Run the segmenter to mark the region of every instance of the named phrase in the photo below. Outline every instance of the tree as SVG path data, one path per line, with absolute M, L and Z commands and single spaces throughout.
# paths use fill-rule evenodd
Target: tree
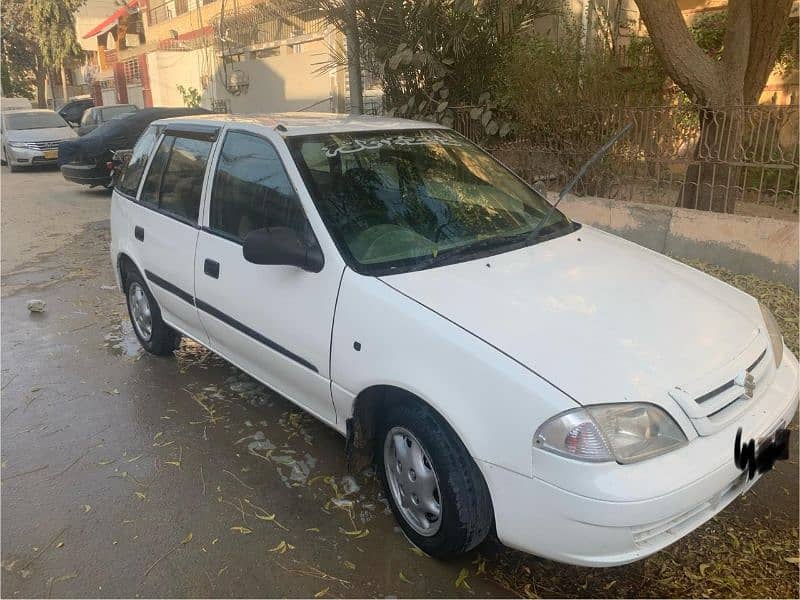
M 25 4 L 20 0 L 7 0 L 0 4 L 0 29 L 2 33 L 0 40 L 0 73 L 3 96 L 14 97 L 22 97 L 33 99 L 37 84 L 36 74 L 38 65 L 37 58 L 37 48 L 30 33 L 30 25 L 26 15 Z
M 28 0 L 26 9 L 30 16 L 30 32 L 38 47 L 39 68 L 44 69 L 52 76 L 56 70 L 61 70 L 62 84 L 66 92 L 63 67 L 67 60 L 82 56 L 83 51 L 76 38 L 75 19 L 75 12 L 84 4 L 86 0 Z
M 381 81 L 384 106 L 390 114 L 452 125 L 460 113 L 467 114 L 476 126 L 489 135 L 507 135 L 511 129 L 510 121 L 502 117 L 503 111 L 496 100 L 504 87 L 500 81 L 502 60 L 520 28 L 526 26 L 536 17 L 558 12 L 564 0 L 419 0 L 412 2 L 405 0 L 299 0 L 301 6 L 315 8 L 346 34 L 356 31 L 357 40 L 348 34 L 347 54 L 332 48 L 333 59 L 323 66 L 323 70 L 347 68 L 351 78 L 360 72 L 361 66 Z M 354 57 L 358 57 L 358 71 L 353 64 Z M 352 10 L 346 19 L 348 6 Z
M 678 206 L 724 212 L 733 212 L 737 195 L 731 193 L 731 182 L 739 181 L 739 168 L 730 164 L 737 160 L 743 132 L 743 106 L 756 103 L 777 60 L 793 0 L 729 0 L 721 49 L 716 55 L 704 52 L 685 22 L 676 0 L 635 0 L 664 69 L 673 81 L 699 106 L 700 134 L 693 162 L 688 169 L 678 201 Z

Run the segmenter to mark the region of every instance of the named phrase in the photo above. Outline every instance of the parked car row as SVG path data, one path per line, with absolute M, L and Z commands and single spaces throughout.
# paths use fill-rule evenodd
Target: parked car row
M 63 142 L 59 145 L 58 164 L 65 179 L 72 182 L 92 187 L 97 186 L 109 187 L 111 183 L 111 175 L 113 168 L 112 160 L 115 152 L 132 148 L 141 134 L 151 122 L 163 118 L 193 115 L 209 114 L 208 110 L 200 108 L 168 107 L 156 107 L 126 112 L 119 112 L 87 134 L 81 137 Z M 95 107 L 85 112 L 86 116 L 92 111 L 99 111 L 101 107 Z M 110 113 L 103 116 L 109 117 Z
M 3 112 L 0 121 L 0 160 L 14 172 L 24 167 L 59 165 L 66 180 L 84 185 L 109 187 L 111 180 L 113 154 L 117 151 L 131 149 L 144 129 L 156 119 L 209 113 L 206 109 L 177 107 L 157 107 L 140 110 L 134 105 L 128 104 L 94 107 L 91 98 L 78 98 L 67 103 L 57 112 L 45 109 L 32 109 L 27 99 L 3 99 Z

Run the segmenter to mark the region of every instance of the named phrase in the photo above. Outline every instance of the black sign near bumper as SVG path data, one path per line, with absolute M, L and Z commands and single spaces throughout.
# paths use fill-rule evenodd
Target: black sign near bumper
M 743 445 L 741 441 L 742 435 L 742 428 L 737 429 L 734 445 L 734 461 L 737 467 L 748 474 L 748 480 L 753 478 L 756 473 L 763 473 L 772 469 L 776 461 L 789 459 L 789 446 L 790 430 L 780 426 L 774 433 L 756 443 L 756 439 L 751 439 Z

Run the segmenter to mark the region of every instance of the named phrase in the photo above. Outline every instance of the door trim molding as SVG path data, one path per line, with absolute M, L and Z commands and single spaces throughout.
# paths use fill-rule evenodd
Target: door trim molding
M 318 369 L 314 364 L 299 356 L 229 315 L 207 303 L 195 297 L 148 270 L 145 270 L 145 275 L 148 280 L 159 287 L 169 292 L 207 314 L 217 319 L 263 345 L 294 361 L 315 373 L 319 373 Z

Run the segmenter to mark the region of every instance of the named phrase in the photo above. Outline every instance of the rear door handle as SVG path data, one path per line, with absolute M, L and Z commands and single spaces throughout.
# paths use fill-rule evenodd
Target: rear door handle
M 144 241 L 144 229 L 140 226 L 135 226 L 134 230 L 134 234 L 136 239 L 142 241 Z
M 205 259 L 204 264 L 204 273 L 209 276 L 218 280 L 219 276 L 219 263 L 213 260 L 209 259 Z

